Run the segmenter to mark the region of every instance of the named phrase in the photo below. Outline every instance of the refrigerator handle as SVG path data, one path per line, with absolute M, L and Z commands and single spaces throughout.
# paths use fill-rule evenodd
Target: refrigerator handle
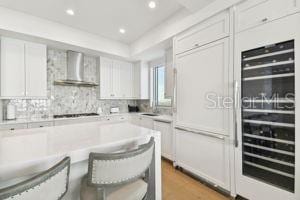
M 173 70 L 173 84 L 174 82 L 173 87 L 173 113 L 176 113 L 177 111 L 177 90 L 176 92 L 177 86 L 177 70 L 175 67 Z
M 238 114 L 238 108 L 239 104 L 238 100 L 239 96 L 239 84 L 237 80 L 235 80 L 234 83 L 234 125 L 235 123 L 234 132 L 234 139 L 235 147 L 237 148 L 239 144 L 238 139 L 238 118 L 237 120 Z

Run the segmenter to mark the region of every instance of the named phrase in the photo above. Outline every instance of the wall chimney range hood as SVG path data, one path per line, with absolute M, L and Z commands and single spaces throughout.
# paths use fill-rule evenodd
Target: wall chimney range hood
M 67 76 L 66 80 L 58 80 L 54 81 L 54 84 L 57 85 L 69 86 L 71 85 L 76 86 L 93 87 L 98 86 L 98 84 L 90 82 L 84 81 L 84 54 L 79 52 L 71 51 L 67 51 Z

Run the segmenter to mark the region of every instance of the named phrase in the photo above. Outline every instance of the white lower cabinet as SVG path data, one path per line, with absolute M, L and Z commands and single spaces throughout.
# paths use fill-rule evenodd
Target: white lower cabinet
M 160 132 L 161 134 L 161 152 L 162 156 L 170 160 L 173 160 L 173 139 L 172 124 L 169 122 L 155 121 L 154 119 L 153 125 L 153 129 Z
M 0 125 L 0 131 L 11 130 L 23 129 L 27 129 L 27 123 L 21 123 L 17 124 L 8 124 Z
M 54 126 L 54 122 L 52 121 L 49 121 L 45 122 L 36 122 L 28 123 L 28 127 L 26 128 L 38 128 L 49 127 Z
M 179 166 L 192 173 L 207 181 L 216 186 L 220 187 L 229 191 L 230 189 L 230 177 L 229 148 L 230 144 L 226 137 L 198 133 L 175 129 L 175 165 Z
M 137 115 L 132 115 L 130 118 L 130 123 L 135 125 L 140 126 L 141 125 L 140 120 L 141 117 Z
M 104 121 L 108 121 L 117 122 L 124 121 L 128 120 L 128 116 L 126 115 L 117 115 L 113 116 L 108 116 L 104 118 Z
M 135 125 L 150 129 L 153 129 L 153 119 L 148 117 L 143 116 L 136 114 L 138 115 L 132 115 L 130 118 L 130 122 Z
M 145 117 L 141 117 L 140 120 L 140 126 L 145 127 L 143 128 L 153 129 L 153 119 Z

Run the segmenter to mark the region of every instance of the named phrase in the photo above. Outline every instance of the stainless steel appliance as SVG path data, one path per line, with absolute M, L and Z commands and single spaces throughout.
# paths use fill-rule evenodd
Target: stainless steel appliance
M 100 116 L 96 113 L 82 113 L 80 114 L 68 114 L 56 115 L 52 116 L 56 119 L 59 118 L 76 118 L 80 117 L 95 116 Z
M 71 51 L 67 51 L 67 78 L 64 80 L 57 80 L 53 83 L 59 85 L 72 85 L 90 87 L 97 86 L 98 84 L 90 82 L 85 81 L 84 78 L 84 54 L 79 52 Z

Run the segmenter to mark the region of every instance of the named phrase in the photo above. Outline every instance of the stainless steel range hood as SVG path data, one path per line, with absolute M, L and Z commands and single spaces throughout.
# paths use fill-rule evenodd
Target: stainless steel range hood
M 83 53 L 72 51 L 67 51 L 67 79 L 65 80 L 58 80 L 54 81 L 54 84 L 57 85 L 61 85 L 70 86 L 68 85 L 80 86 L 91 87 L 98 86 L 98 84 L 90 82 L 84 81 L 84 57 Z

